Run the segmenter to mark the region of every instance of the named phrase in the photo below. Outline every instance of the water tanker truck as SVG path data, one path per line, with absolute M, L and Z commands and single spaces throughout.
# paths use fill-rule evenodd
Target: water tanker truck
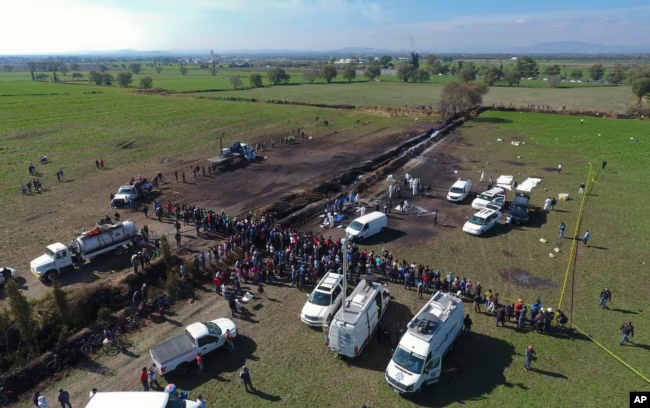
M 121 255 L 124 250 L 124 246 L 132 242 L 138 234 L 138 229 L 135 223 L 129 220 L 112 224 L 99 225 L 90 231 L 81 234 L 72 240 L 69 246 L 59 243 L 55 243 L 47 246 L 44 254 L 36 258 L 30 262 L 30 271 L 42 280 L 55 281 L 60 277 L 63 270 L 71 267 L 83 265 L 85 261 L 106 253 L 113 252 L 117 255 Z

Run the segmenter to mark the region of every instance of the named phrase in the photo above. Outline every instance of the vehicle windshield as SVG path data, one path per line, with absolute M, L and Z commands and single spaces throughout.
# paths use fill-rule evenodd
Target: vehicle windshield
M 52 258 L 56 257 L 55 256 L 55 253 L 48 248 L 46 248 L 45 253 L 47 255 Z
M 486 209 L 496 210 L 500 210 L 501 208 L 502 207 L 498 204 L 494 202 L 493 202 L 486 204 Z
M 184 408 L 188 405 L 186 405 L 186 401 L 177 396 L 173 394 L 169 394 L 169 399 L 166 405 L 165 404 L 165 408 Z
M 478 196 L 478 198 L 483 200 L 490 201 L 492 198 L 493 197 L 487 194 L 483 193 Z
M 132 190 L 133 189 L 127 188 L 120 188 L 117 194 L 131 194 Z
M 331 305 L 331 295 L 327 293 L 317 291 L 313 291 L 310 296 L 309 298 L 309 302 L 319 306 L 327 306 Z
M 349 226 L 352 230 L 359 231 L 363 228 L 363 224 L 357 221 L 353 221 Z
M 484 225 L 485 223 L 485 219 L 477 216 L 474 216 L 469 219 L 469 221 L 470 223 L 478 225 Z
M 412 373 L 417 374 L 421 374 L 424 364 L 424 358 L 417 354 L 410 352 L 406 350 L 401 347 L 398 347 L 395 352 L 392 359 L 395 364 L 400 367 Z
M 216 324 L 212 322 L 206 322 L 208 323 L 203 323 L 208 329 L 208 330 L 211 335 L 219 336 L 222 334 L 222 330 Z
M 454 193 L 458 194 L 463 193 L 463 189 L 459 187 L 452 187 L 450 190 L 451 193 Z

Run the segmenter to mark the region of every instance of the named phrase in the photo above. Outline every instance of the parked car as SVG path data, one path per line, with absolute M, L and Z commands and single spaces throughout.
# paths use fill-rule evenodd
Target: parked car
M 499 223 L 502 215 L 501 211 L 489 209 L 483 209 L 472 216 L 463 226 L 463 231 L 469 234 L 479 236 L 485 233 L 495 225 Z
M 308 301 L 304 306 L 301 313 L 301 320 L 309 326 L 321 326 L 328 325 L 331 321 L 336 312 L 341 305 L 344 296 L 342 284 L 344 275 L 328 272 L 316 286 L 310 295 L 308 295 Z
M 530 195 L 522 193 L 517 193 L 514 198 L 512 204 L 510 208 L 511 218 L 513 222 L 520 223 L 527 223 L 529 220 L 529 207 Z
M 502 210 L 505 205 L 506 201 L 505 197 L 497 197 L 491 201 L 487 204 L 486 204 L 484 208 L 487 209 L 498 210 L 498 211 Z
M 464 180 L 459 178 L 452 186 L 449 191 L 447 196 L 447 200 L 451 202 L 459 203 L 463 201 L 467 196 L 471 190 L 472 186 L 472 183 L 470 179 Z
M 478 210 L 484 209 L 486 205 L 495 199 L 499 197 L 505 198 L 505 189 L 498 187 L 497 188 L 493 188 L 480 194 L 478 197 L 473 200 L 472 204 L 472 208 Z
M 0 286 L 4 285 L 10 278 L 14 278 L 18 275 L 16 269 L 8 267 L 0 267 Z
M 237 328 L 235 324 L 232 320 L 225 318 L 221 318 L 209 322 L 201 323 L 194 323 L 186 327 L 185 332 L 154 347 L 149 351 L 155 367 L 161 375 L 167 375 L 174 371 L 181 375 L 187 372 L 192 367 L 196 366 L 195 361 L 198 353 L 204 355 L 213 351 L 226 344 L 226 331 L 229 330 L 234 339 L 237 335 Z

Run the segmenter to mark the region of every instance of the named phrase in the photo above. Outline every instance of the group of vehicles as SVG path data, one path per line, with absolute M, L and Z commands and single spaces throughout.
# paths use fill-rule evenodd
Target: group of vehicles
M 328 331 L 327 344 L 331 352 L 341 357 L 352 359 L 358 358 L 364 348 L 372 338 L 391 301 L 390 292 L 381 284 L 375 281 L 372 276 L 365 276 L 348 297 L 343 294 L 343 275 L 329 272 L 321 280 L 310 295 L 301 312 L 301 320 L 309 326 L 321 326 Z M 439 292 L 434 294 L 427 303 L 407 325 L 407 330 L 402 337 L 385 372 L 385 380 L 395 392 L 406 395 L 420 391 L 422 387 L 439 381 L 443 357 L 450 351 L 463 326 L 463 305 L 461 300 L 451 294 Z
M 479 236 L 484 234 L 496 225 L 501 223 L 503 215 L 502 211 L 506 203 L 506 189 L 499 187 L 494 187 L 478 195 L 472 202 L 472 208 L 478 211 L 463 225 L 463 231 L 469 234 Z M 527 223 L 529 220 L 529 207 L 530 195 L 522 193 L 516 193 L 509 209 L 510 218 L 512 223 Z M 456 203 L 461 203 L 470 193 L 472 186 L 471 180 L 458 179 L 451 187 L 447 196 L 448 201 Z

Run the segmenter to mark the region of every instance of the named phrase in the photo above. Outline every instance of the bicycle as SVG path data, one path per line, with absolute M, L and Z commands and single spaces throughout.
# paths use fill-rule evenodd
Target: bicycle
M 133 342 L 128 339 L 125 334 L 121 333 L 117 330 L 114 330 L 111 334 L 111 336 L 106 338 L 102 347 L 102 351 L 109 356 L 113 352 L 119 352 L 123 349 L 133 346 Z
M 82 344 L 80 348 L 81 352 L 88 355 L 94 353 L 96 348 L 103 345 L 104 336 L 101 334 L 96 334 L 88 333 L 82 340 Z
M 55 373 L 61 370 L 63 366 L 63 362 L 59 357 L 57 354 L 54 354 L 52 360 L 47 363 L 46 368 L 49 372 L 54 373 Z

